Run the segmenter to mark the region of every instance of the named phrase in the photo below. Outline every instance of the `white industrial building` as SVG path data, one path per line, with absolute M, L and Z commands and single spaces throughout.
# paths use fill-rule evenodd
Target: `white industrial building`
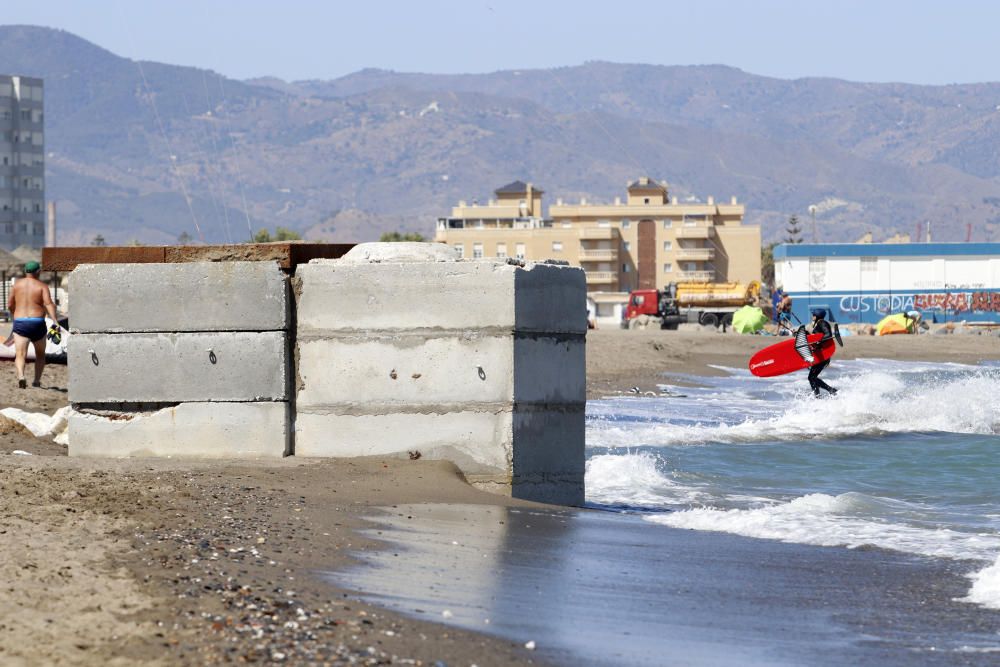
M 876 322 L 887 314 L 913 310 L 921 311 L 926 321 L 1000 322 L 1000 243 L 908 243 L 904 244 L 783 244 L 774 248 L 775 283 L 792 297 L 794 315 L 806 322 L 811 308 L 825 307 L 838 322 Z

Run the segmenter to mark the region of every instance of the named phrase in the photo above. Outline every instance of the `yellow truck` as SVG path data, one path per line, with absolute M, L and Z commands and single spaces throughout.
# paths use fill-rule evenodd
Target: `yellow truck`
M 696 323 L 706 326 L 730 326 L 734 312 L 743 306 L 756 304 L 759 300 L 761 284 L 758 280 L 747 284 L 736 282 L 717 283 L 697 282 L 670 283 L 662 290 L 649 289 L 631 291 L 626 308 L 623 312 L 623 328 L 635 329 L 657 324 L 664 329 L 676 329 L 680 323 Z

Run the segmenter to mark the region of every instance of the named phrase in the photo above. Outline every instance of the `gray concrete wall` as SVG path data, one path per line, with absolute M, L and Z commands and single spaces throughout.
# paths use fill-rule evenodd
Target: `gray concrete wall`
M 70 285 L 74 302 L 71 324 L 73 332 L 182 332 L 205 331 L 271 331 L 288 329 L 290 306 L 287 277 L 279 270 L 275 262 L 193 262 L 174 264 L 101 264 L 79 265 L 71 274 Z
M 284 456 L 290 452 L 290 410 L 287 402 L 253 403 L 210 403 L 188 402 L 154 411 L 131 411 L 108 416 L 76 412 L 70 416 L 69 455 L 95 457 L 161 457 L 176 456 L 202 458 L 271 458 Z
M 275 262 L 194 262 L 179 264 L 110 264 L 77 266 L 70 279 L 74 305 L 71 322 L 74 333 L 69 339 L 70 401 L 84 412 L 71 419 L 69 427 L 70 455 L 89 456 L 279 457 L 290 453 L 292 416 L 290 407 L 292 368 L 288 330 L 291 317 L 288 279 Z M 152 412 L 135 406 L 142 404 L 174 404 Z
M 288 400 L 288 374 L 289 367 L 287 333 L 280 331 L 264 332 L 77 334 L 69 336 L 68 354 L 73 363 L 70 375 L 69 390 L 73 401 L 79 403 Z
M 583 503 L 586 293 L 583 271 L 571 267 L 536 264 L 523 267 L 500 261 L 454 261 L 432 247 L 428 261 L 420 261 L 420 248 L 407 247 L 398 262 L 383 244 L 365 244 L 337 261 L 317 261 L 298 268 L 296 276 L 297 372 L 295 454 L 304 456 L 413 455 L 450 459 L 479 487 L 524 498 L 569 504 Z
M 286 455 L 344 457 L 374 455 L 453 460 L 476 487 L 517 497 L 564 504 L 584 502 L 584 446 L 586 287 L 581 269 L 543 264 L 518 265 L 497 260 L 457 261 L 449 248 L 436 244 L 362 244 L 339 260 L 319 260 L 297 267 L 292 302 L 287 278 L 274 263 L 235 262 L 171 264 L 81 265 L 72 273 L 74 334 L 70 339 L 70 400 L 82 411 L 70 421 L 70 454 L 81 456 L 160 456 L 249 457 Z

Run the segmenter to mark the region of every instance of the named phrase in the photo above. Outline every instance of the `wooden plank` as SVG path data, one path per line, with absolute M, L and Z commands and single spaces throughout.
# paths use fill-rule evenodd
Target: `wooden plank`
M 291 270 L 300 263 L 306 263 L 312 259 L 323 258 L 335 259 L 344 255 L 355 244 L 306 243 L 300 242 L 274 242 L 276 243 L 192 246 L 64 247 L 47 247 L 43 249 L 42 264 L 45 271 L 71 271 L 79 264 L 136 263 L 179 263 L 209 261 L 276 261 L 283 270 Z
M 163 263 L 165 258 L 164 247 L 155 246 L 100 247 L 94 246 L 83 247 L 45 247 L 42 251 L 42 268 L 46 271 L 70 271 L 79 264 L 90 263 L 100 264 L 107 263 Z

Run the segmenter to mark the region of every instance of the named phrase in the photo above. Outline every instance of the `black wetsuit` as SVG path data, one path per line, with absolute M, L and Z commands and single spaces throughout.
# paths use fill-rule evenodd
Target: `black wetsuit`
M 829 365 L 831 360 L 827 359 L 811 367 L 808 375 L 808 379 L 814 395 L 818 397 L 820 394 L 820 389 L 824 389 L 831 394 L 836 394 L 837 390 L 829 385 L 819 378 L 820 373 Z M 823 338 L 812 345 L 816 347 L 834 337 L 831 325 L 824 319 L 818 319 L 813 326 L 812 333 L 819 333 L 823 334 Z

